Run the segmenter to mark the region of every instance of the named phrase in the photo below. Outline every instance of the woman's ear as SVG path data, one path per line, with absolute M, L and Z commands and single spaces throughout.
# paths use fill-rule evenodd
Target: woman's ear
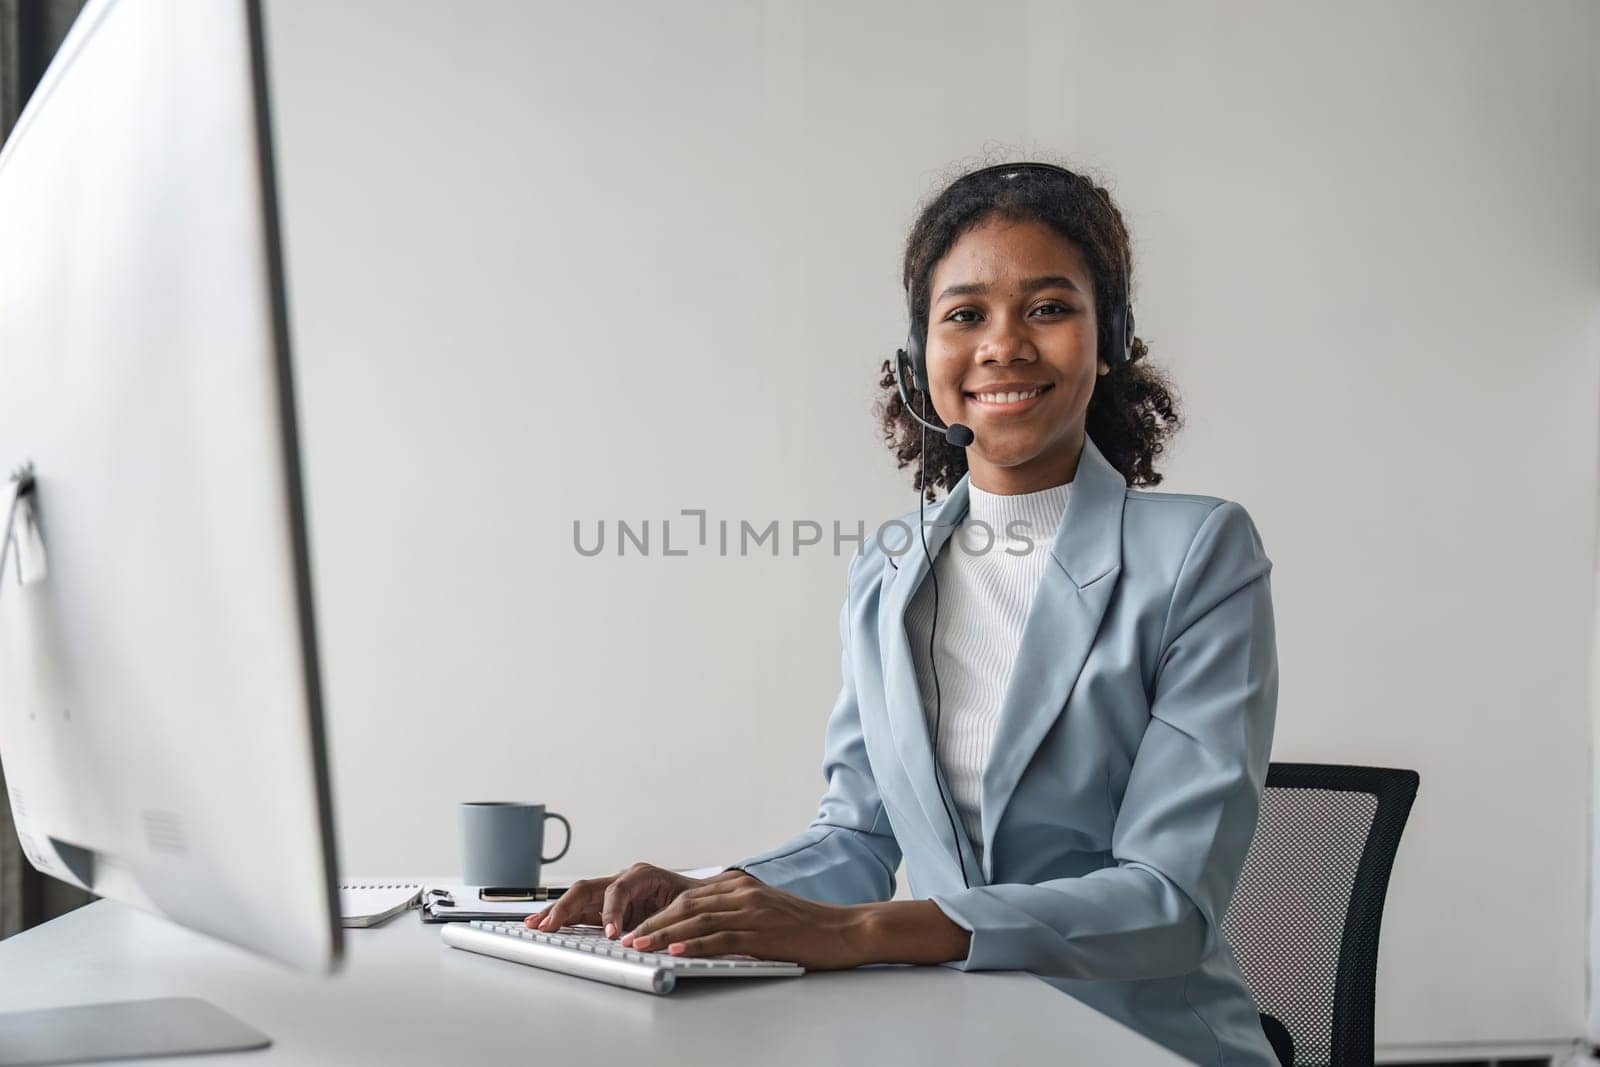
M 1098 358 L 1098 375 L 1103 376 L 1110 372 L 1110 365 L 1102 358 Z

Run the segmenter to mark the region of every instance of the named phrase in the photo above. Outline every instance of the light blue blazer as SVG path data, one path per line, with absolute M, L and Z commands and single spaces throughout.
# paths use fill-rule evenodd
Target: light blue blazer
M 1274 729 L 1278 676 L 1268 558 L 1246 509 L 1219 498 L 1133 490 L 1087 437 L 1066 507 L 1024 631 L 982 781 L 982 870 L 959 819 L 954 837 L 938 791 L 948 788 L 934 760 L 905 627 L 906 608 L 929 569 L 919 543 L 895 556 L 906 537 L 891 527 L 879 544 L 871 535 L 851 563 L 841 622 L 843 685 L 827 726 L 823 768 L 828 787 L 809 829 L 781 846 L 734 865 L 767 883 L 817 901 L 848 904 L 891 899 L 902 855 L 913 897 L 932 900 L 971 936 L 968 957 L 944 965 L 964 970 L 1025 970 L 1199 1064 L 1268 1067 L 1276 1064 L 1246 983 L 1220 928 L 1255 830 Z M 930 515 L 929 550 L 937 556 L 968 507 L 968 479 L 964 477 Z M 914 532 L 919 516 L 913 510 L 899 520 Z M 962 885 L 962 859 L 973 886 Z

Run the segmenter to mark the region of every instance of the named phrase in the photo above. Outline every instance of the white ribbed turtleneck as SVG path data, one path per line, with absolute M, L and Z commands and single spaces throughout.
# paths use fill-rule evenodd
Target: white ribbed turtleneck
M 981 782 L 1022 633 L 1070 493 L 1069 483 L 1026 494 L 1004 495 L 987 492 L 969 483 L 969 510 L 934 560 L 934 576 L 938 580 L 939 608 L 935 651 L 942 713 L 939 717 L 937 748 L 939 762 L 949 784 L 957 818 L 962 821 L 980 864 L 984 856 L 981 826 Z M 928 639 L 933 617 L 933 581 L 925 578 L 907 609 L 906 624 L 930 736 L 934 733 L 936 708 L 934 684 L 928 656 Z M 1008 537 L 1008 532 L 1019 533 L 1033 546 L 1024 553 L 1024 540 Z

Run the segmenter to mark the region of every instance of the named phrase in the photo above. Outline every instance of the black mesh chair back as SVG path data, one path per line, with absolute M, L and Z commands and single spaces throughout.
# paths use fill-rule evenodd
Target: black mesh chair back
M 1222 924 L 1224 933 L 1253 992 L 1267 1032 L 1284 1063 L 1304 1067 L 1369 1067 L 1373 1062 L 1375 984 L 1380 925 L 1393 860 L 1419 784 L 1419 775 L 1411 770 L 1319 764 L 1273 763 L 1269 768 L 1257 830 L 1238 885 Z

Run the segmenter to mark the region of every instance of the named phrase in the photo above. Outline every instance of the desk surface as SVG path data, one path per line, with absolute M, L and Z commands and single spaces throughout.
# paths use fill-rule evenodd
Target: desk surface
M 876 967 L 782 979 L 686 983 L 668 997 L 643 994 L 452 949 L 410 911 L 377 928 L 347 930 L 345 964 L 329 977 L 303 976 L 120 904 L 101 900 L 0 943 L 0 1012 L 153 996 L 201 996 L 272 1036 L 275 1044 L 264 1052 L 154 1060 L 179 1067 L 251 1064 L 386 1064 L 610 1063 L 847 1064 L 992 1062 L 1151 1065 L 1182 1065 L 1183 1059 L 1023 972 L 964 973 L 941 967 Z

